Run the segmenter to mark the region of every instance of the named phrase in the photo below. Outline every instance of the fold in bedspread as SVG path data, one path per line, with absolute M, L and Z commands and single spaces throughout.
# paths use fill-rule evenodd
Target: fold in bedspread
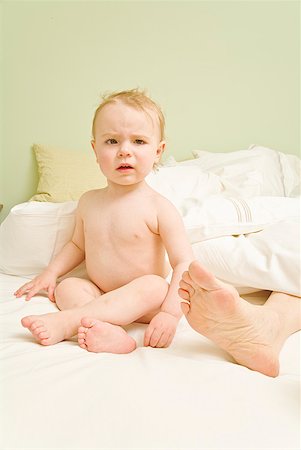
M 274 197 L 256 197 L 252 198 L 232 197 L 212 196 L 205 199 L 189 198 L 184 198 L 178 202 L 177 206 L 182 215 L 191 244 L 218 237 L 245 234 L 260 231 L 279 221 L 286 220 L 290 218 L 294 221 L 300 216 L 300 198 Z
M 294 295 L 301 296 L 300 271 L 300 223 L 299 218 L 292 218 L 276 222 L 255 233 L 244 234 L 237 236 L 226 236 L 204 241 L 193 245 L 195 257 L 219 278 L 237 287 L 240 292 L 253 292 L 257 290 L 266 290 L 284 292 Z

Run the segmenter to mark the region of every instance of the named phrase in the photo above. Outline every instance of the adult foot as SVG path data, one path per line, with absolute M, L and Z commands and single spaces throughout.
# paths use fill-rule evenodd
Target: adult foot
M 91 352 L 104 352 L 120 354 L 131 353 L 136 347 L 136 343 L 134 339 L 128 335 L 122 327 L 94 319 L 86 318 L 81 319 L 81 325 L 78 330 L 78 342 L 81 348 L 83 348 Z
M 194 330 L 207 337 L 232 356 L 236 362 L 251 369 L 273 377 L 277 376 L 279 372 L 279 355 L 283 342 L 281 335 L 279 315 L 275 312 L 261 306 L 253 305 L 241 298 L 235 288 L 220 281 L 199 264 L 198 260 L 190 264 L 189 271 L 184 273 L 180 284 L 179 296 L 186 302 L 181 305 L 189 323 Z
M 41 315 L 35 315 L 24 317 L 21 321 L 22 325 L 28 329 L 39 343 L 43 345 L 52 345 L 71 337 L 74 333 L 70 332 L 70 329 L 66 325 L 67 321 L 65 315 L 61 312 L 56 313 L 52 313 Z

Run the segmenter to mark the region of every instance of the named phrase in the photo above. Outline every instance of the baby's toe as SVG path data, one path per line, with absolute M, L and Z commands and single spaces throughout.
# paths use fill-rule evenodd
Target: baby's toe
M 42 340 L 47 339 L 50 337 L 48 332 L 46 331 L 40 331 L 38 334 L 38 338 Z
M 41 326 L 34 328 L 36 329 L 31 329 L 31 331 L 32 331 L 34 335 L 38 335 L 42 332 L 46 332 L 47 331 L 45 327 L 46 326 L 41 325 Z
M 48 346 L 46 345 L 51 345 L 51 342 L 49 337 L 45 338 L 40 340 L 40 344 L 43 345 Z
M 78 343 L 80 347 L 85 349 L 87 348 L 86 341 L 86 336 L 87 328 L 83 327 L 79 327 L 78 331 L 78 335 L 77 337 Z
M 84 349 L 87 349 L 87 345 L 86 345 L 85 341 L 81 342 L 82 341 L 78 341 L 79 346 Z
M 78 329 L 78 334 L 84 334 L 88 331 L 87 327 L 80 326 Z
M 78 341 L 79 341 L 82 340 L 80 341 L 85 341 L 86 335 L 86 333 L 78 333 Z
M 36 330 L 42 327 L 44 327 L 44 323 L 42 321 L 38 320 L 34 322 L 30 325 L 30 329 L 32 332 L 36 332 Z
M 86 328 L 90 328 L 94 326 L 96 322 L 96 320 L 91 318 L 85 317 L 81 319 L 81 325 Z

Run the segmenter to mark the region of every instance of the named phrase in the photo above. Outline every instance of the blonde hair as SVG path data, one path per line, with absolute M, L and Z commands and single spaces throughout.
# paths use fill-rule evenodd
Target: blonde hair
M 93 120 L 92 125 L 92 138 L 95 139 L 95 124 L 98 113 L 108 104 L 112 104 L 114 103 L 121 102 L 136 109 L 143 111 L 147 114 L 152 111 L 157 115 L 160 131 L 160 140 L 165 140 L 165 121 L 163 113 L 160 107 L 147 95 L 145 91 L 134 88 L 136 89 L 115 92 L 102 96 L 102 101 L 95 111 Z

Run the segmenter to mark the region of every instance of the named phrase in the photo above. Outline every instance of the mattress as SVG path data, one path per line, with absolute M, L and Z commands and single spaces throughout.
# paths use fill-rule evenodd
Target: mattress
M 78 346 L 75 337 L 54 346 L 44 347 L 35 342 L 30 333 L 21 326 L 20 319 L 27 314 L 39 314 L 55 311 L 57 307 L 44 296 L 38 295 L 28 302 L 14 297 L 13 292 L 27 280 L 21 277 L 0 274 L 1 362 L 1 449 L 160 449 L 164 450 L 213 449 L 256 449 L 291 450 L 300 448 L 299 434 L 300 424 L 299 396 L 300 392 L 300 333 L 293 334 L 285 343 L 280 356 L 280 375 L 276 378 L 271 378 L 236 364 L 229 355 L 190 328 L 183 317 L 180 322 L 176 336 L 171 346 L 165 349 L 143 348 L 143 335 L 146 325 L 136 323 L 126 328 L 138 343 L 138 347 L 132 354 L 122 355 L 89 353 Z M 261 304 L 267 296 L 267 292 L 262 291 L 245 297 L 250 301 Z

